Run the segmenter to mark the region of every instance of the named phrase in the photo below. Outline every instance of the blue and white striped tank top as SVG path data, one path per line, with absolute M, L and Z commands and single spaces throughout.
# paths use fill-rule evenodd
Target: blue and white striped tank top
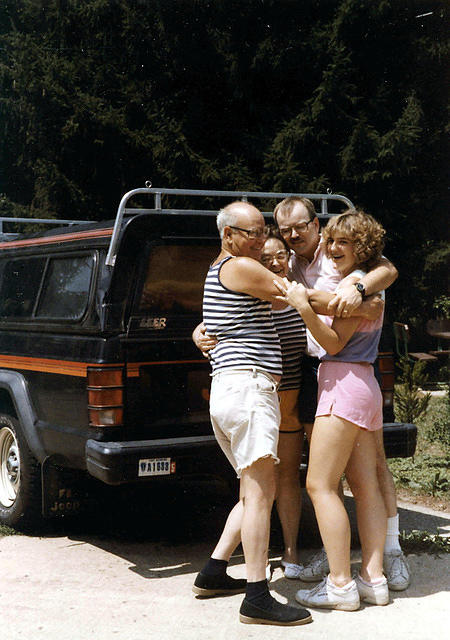
M 306 348 L 306 328 L 305 324 L 297 310 L 290 306 L 280 310 L 272 310 L 274 324 L 280 340 L 282 356 L 282 364 L 283 374 L 278 388 L 280 391 L 291 389 L 299 389 L 301 381 L 301 360 Z
M 282 375 L 282 366 L 280 342 L 274 326 L 270 303 L 241 292 L 233 291 L 223 286 L 219 277 L 221 266 L 232 257 L 228 257 L 209 269 L 205 282 L 203 304 L 203 318 L 207 332 L 217 338 L 218 343 L 209 353 L 213 372 L 229 368 L 238 368 L 255 366 L 274 375 Z

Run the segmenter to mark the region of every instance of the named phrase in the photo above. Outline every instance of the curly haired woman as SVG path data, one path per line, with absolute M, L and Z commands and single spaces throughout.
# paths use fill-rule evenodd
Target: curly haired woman
M 387 581 L 383 574 L 383 551 L 386 532 L 386 513 L 377 478 L 375 432 L 383 426 L 381 391 L 375 377 L 372 364 L 376 359 L 383 318 L 373 321 L 356 318 L 328 318 L 323 322 L 310 306 L 309 297 L 315 294 L 298 283 L 285 281 L 285 289 L 281 298 L 298 310 L 311 333 L 323 348 L 318 376 L 318 404 L 311 442 L 307 486 L 308 492 L 313 502 L 323 542 L 327 553 L 330 571 L 329 575 L 311 591 L 301 590 L 296 593 L 297 602 L 314 607 L 352 611 L 359 608 L 360 600 L 383 606 L 389 602 Z M 357 210 L 349 210 L 329 221 L 322 234 L 327 253 L 344 278 L 343 283 L 356 282 L 381 255 L 385 230 L 369 215 Z M 361 573 L 353 581 L 350 566 L 350 525 L 347 513 L 338 494 L 339 481 L 344 472 L 355 497 L 359 534 L 362 551 Z

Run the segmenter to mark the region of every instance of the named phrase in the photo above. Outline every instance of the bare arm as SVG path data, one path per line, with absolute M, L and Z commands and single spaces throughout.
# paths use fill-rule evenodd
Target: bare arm
M 367 298 L 357 307 L 349 315 L 345 314 L 346 317 L 362 317 L 370 320 L 374 320 L 380 316 L 384 308 L 384 303 L 380 296 L 376 295 L 372 295 Z M 323 315 L 334 315 L 329 304 L 334 298 L 336 294 L 312 289 L 308 289 L 309 301 L 312 308 L 316 313 Z M 352 288 L 357 292 L 355 287 Z
M 278 282 L 281 286 L 284 282 L 280 277 L 275 275 L 252 258 L 242 257 L 238 257 L 225 263 L 222 268 L 220 274 L 221 283 L 226 287 L 234 291 L 242 292 L 257 298 L 272 302 L 277 302 L 277 298 L 279 291 L 273 282 Z
M 373 269 L 363 276 L 360 280 L 364 285 L 366 290 L 366 295 L 368 296 L 384 290 L 391 286 L 398 276 L 398 272 L 395 266 L 386 258 L 382 257 L 377 265 Z
M 276 285 L 279 290 L 282 294 L 279 298 L 287 302 L 298 310 L 312 335 L 331 356 L 341 351 L 355 331 L 360 322 L 360 318 L 357 317 L 345 319 L 341 319 L 335 318 L 331 327 L 322 322 L 309 303 L 308 292 L 303 285 L 284 279 L 283 287 Z
M 386 258 L 382 257 L 377 265 L 369 272 L 357 280 L 364 285 L 366 292 L 366 297 L 388 288 L 398 277 L 398 272 L 394 265 Z M 350 284 L 338 288 L 328 306 L 329 310 L 328 314 L 340 317 L 343 315 L 353 315 L 355 309 L 363 303 L 362 296 L 357 290 L 354 284 Z M 363 316 L 367 317 L 365 312 Z

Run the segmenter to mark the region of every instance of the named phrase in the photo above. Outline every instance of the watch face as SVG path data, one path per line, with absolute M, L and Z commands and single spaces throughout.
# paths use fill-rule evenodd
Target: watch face
M 359 293 L 360 292 L 364 297 L 365 292 L 365 288 L 363 284 L 358 282 L 358 283 L 355 285 Z

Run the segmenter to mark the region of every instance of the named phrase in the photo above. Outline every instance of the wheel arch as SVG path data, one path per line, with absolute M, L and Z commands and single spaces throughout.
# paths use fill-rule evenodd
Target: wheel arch
M 39 463 L 42 463 L 46 457 L 46 453 L 36 427 L 37 421 L 37 417 L 31 399 L 28 388 L 27 382 L 23 375 L 14 371 L 4 370 L 0 370 L 0 414 L 8 415 L 19 421 L 21 429 L 26 440 L 29 448 Z

